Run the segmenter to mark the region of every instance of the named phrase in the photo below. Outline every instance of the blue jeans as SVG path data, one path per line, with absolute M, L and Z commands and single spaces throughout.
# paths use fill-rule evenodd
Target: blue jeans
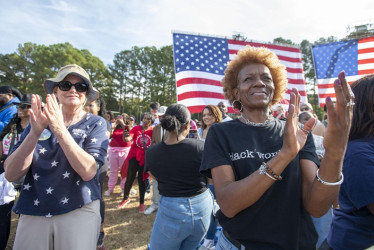
M 221 232 L 218 238 L 217 245 L 216 243 L 215 250 L 238 250 L 245 249 L 243 245 L 242 244 L 240 249 L 239 249 L 235 246 L 227 239 L 223 233 L 223 230 L 221 230 Z
M 327 237 L 329 232 L 332 221 L 332 213 L 333 215 L 332 207 L 331 207 L 326 214 L 319 218 L 316 218 L 312 216 L 311 215 L 313 223 L 318 234 L 317 248 L 319 248 L 323 242 Z
M 215 212 L 212 212 L 210 225 L 206 236 L 206 239 L 213 240 L 216 232 L 217 224 L 217 220 L 215 218 Z M 214 189 L 214 185 L 207 183 L 207 186 L 213 195 L 214 199 L 216 199 L 215 191 Z
M 151 250 L 185 249 L 187 250 L 196 249 L 196 248 L 207 232 L 210 222 L 213 206 L 213 200 L 211 192 L 208 189 L 201 194 L 191 197 L 169 197 L 161 196 L 158 210 L 151 234 L 150 245 Z

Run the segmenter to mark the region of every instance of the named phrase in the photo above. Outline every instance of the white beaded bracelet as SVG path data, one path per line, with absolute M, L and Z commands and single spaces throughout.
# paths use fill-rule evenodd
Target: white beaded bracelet
M 334 186 L 342 184 L 344 179 L 343 173 L 341 173 L 341 176 L 339 181 L 335 182 L 327 182 L 323 180 L 320 178 L 318 172 L 319 174 L 319 169 L 317 169 L 316 174 L 316 179 L 321 183 L 325 185 Z

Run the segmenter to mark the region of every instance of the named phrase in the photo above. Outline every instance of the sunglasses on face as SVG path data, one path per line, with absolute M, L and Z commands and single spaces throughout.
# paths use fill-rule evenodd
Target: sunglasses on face
M 309 111 L 311 109 L 307 108 L 301 108 L 300 111 Z
M 88 89 L 88 85 L 84 82 L 78 82 L 74 84 L 73 84 L 69 81 L 62 81 L 58 83 L 58 88 L 63 91 L 68 91 L 70 90 L 72 86 L 74 86 L 77 92 L 86 92 Z
M 30 109 L 31 107 L 31 105 L 24 104 L 20 104 L 19 106 L 18 104 L 18 108 L 23 109 Z

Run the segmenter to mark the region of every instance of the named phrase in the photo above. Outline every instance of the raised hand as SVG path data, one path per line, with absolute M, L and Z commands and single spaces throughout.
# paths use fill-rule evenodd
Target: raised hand
M 300 96 L 297 90 L 294 88 L 291 93 L 290 104 L 286 121 L 282 151 L 289 154 L 293 157 L 298 153 L 305 144 L 308 134 L 310 133 L 316 122 L 316 118 L 310 118 L 300 130 L 299 125 L 299 120 L 298 120 L 300 100 Z
M 54 94 L 48 94 L 46 98 L 46 105 L 44 109 L 45 112 L 44 112 L 48 120 L 50 128 L 53 133 L 60 131 L 65 128 L 64 118 L 63 117 L 61 105 L 58 104 L 56 97 Z
M 346 147 L 350 130 L 353 112 L 354 99 L 354 95 L 349 85 L 346 80 L 344 70 L 339 75 L 337 80 L 335 80 L 334 85 L 336 96 L 336 102 L 335 104 L 332 102 L 330 97 L 326 97 L 326 102 L 328 118 L 328 125 L 325 131 L 324 138 L 324 145 L 326 153 L 332 154 L 331 156 L 341 157 L 345 152 Z
M 48 125 L 48 120 L 46 116 L 42 110 L 42 103 L 39 96 L 37 95 L 32 95 L 31 103 L 30 116 L 31 133 L 38 137 L 40 136 L 43 131 Z

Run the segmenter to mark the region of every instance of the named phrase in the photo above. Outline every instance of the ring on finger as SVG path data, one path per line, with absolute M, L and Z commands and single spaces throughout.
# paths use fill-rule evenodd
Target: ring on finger
M 309 134 L 310 131 L 307 130 L 303 128 L 301 129 L 305 134 Z
M 353 107 L 355 104 L 353 100 L 354 99 L 349 99 L 351 100 L 347 103 L 347 107 Z

